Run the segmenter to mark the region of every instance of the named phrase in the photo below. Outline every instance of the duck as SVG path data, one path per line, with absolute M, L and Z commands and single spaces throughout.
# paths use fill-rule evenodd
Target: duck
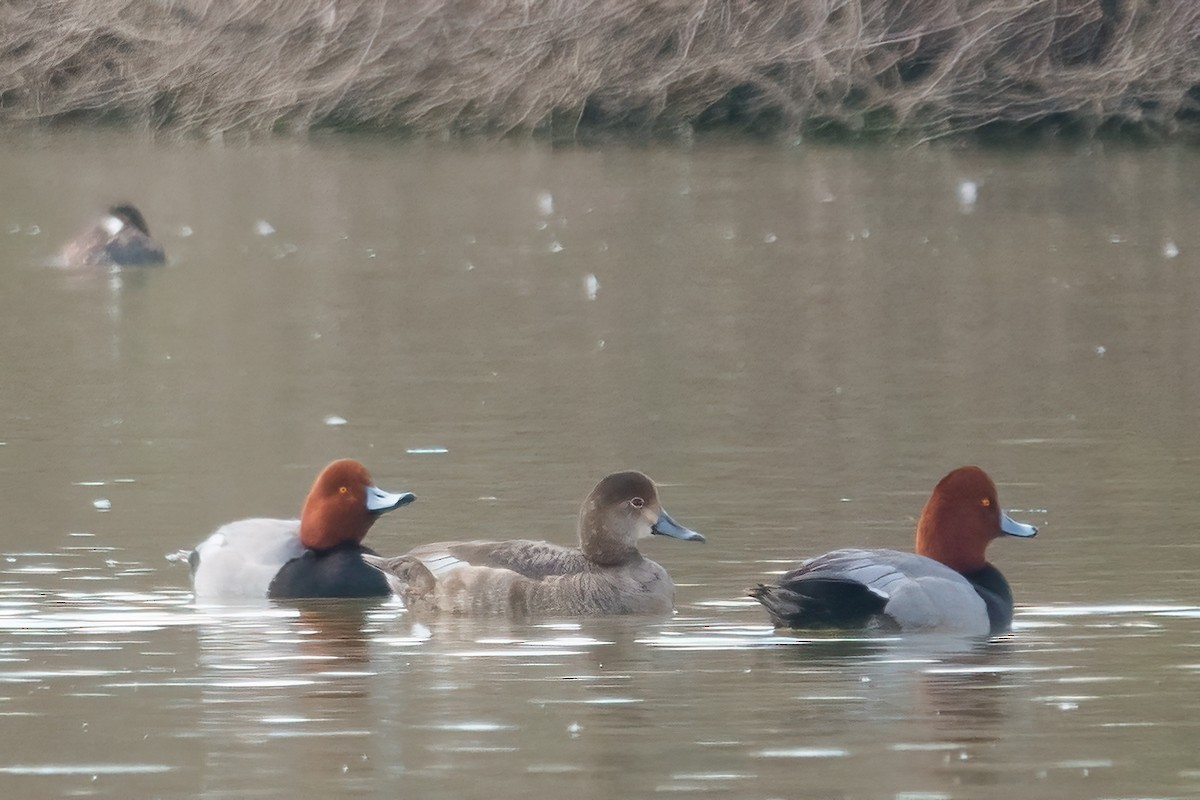
M 604 477 L 585 498 L 578 517 L 578 548 L 525 539 L 498 541 L 456 541 L 425 544 L 397 557 L 364 556 L 364 560 L 384 573 L 393 591 L 410 611 L 420 614 L 445 613 L 468 616 L 501 615 L 509 617 L 627 615 L 667 615 L 673 611 L 675 590 L 671 578 L 662 566 L 640 554 L 638 542 L 655 534 L 691 542 L 705 542 L 703 535 L 677 523 L 662 506 L 655 483 L 641 471 L 620 471 Z
M 198 599 L 231 598 L 268 598 L 272 599 L 388 597 L 391 593 L 387 580 L 362 560 L 375 552 L 361 543 L 378 516 L 412 502 L 417 498 L 410 492 L 391 493 L 376 487 L 366 467 L 354 459 L 339 459 L 328 464 L 317 476 L 306 498 L 299 519 L 248 518 L 223 525 L 185 556 L 191 567 L 194 593 Z
M 99 266 L 108 267 L 149 266 L 165 264 L 164 249 L 151 237 L 144 215 L 133 204 L 123 203 L 111 206 L 106 216 L 95 226 L 68 243 L 62 251 L 62 261 L 65 266 L 73 268 Z
M 776 629 L 842 628 L 908 632 L 919 631 L 975 636 L 994 636 L 1010 631 L 1013 615 L 1013 596 L 1004 575 L 985 559 L 985 551 L 991 541 L 1003 535 L 1029 539 L 1038 533 L 1034 526 L 1013 520 L 999 506 L 995 484 L 984 470 L 976 466 L 964 466 L 951 471 L 937 483 L 917 522 L 914 552 L 853 548 L 839 549 L 810 559 L 783 575 L 775 585 L 760 584 L 748 593 L 765 607 Z

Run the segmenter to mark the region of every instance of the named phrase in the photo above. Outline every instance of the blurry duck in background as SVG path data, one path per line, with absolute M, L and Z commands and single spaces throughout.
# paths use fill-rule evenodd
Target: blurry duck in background
M 97 266 L 107 267 L 144 266 L 160 265 L 165 263 L 165 255 L 162 247 L 152 239 L 145 218 L 136 207 L 128 202 L 110 207 L 107 215 L 96 226 L 77 237 L 63 248 L 62 259 L 64 266 L 74 268 Z

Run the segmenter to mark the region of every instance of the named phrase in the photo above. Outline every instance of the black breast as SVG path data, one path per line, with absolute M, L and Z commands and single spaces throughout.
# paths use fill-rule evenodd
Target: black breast
M 352 598 L 385 597 L 391 593 L 388 584 L 382 573 L 366 564 L 361 556 L 365 553 L 374 555 L 374 551 L 356 544 L 347 544 L 322 552 L 308 551 L 302 556 L 286 563 L 275 576 L 268 590 L 268 597 L 276 599 L 323 598 Z
M 1013 613 L 1013 600 L 1010 587 L 1000 571 L 989 563 L 981 569 L 964 575 L 984 601 L 988 612 L 990 627 L 990 633 L 994 635 L 1006 632 L 1011 628 Z

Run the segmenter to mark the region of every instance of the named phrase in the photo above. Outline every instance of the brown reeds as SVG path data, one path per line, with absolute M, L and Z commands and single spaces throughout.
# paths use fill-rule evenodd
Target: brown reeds
M 307 130 L 323 126 L 388 129 L 421 134 L 541 135 L 569 139 L 596 132 L 655 134 L 721 129 L 791 135 L 816 131 L 932 137 L 969 131 L 1064 127 L 1078 131 L 1125 130 L 1165 135 L 1194 135 L 1200 128 L 1200 2 L 1186 0 L 190 0 L 8 0 L 0 3 L 0 122 L 104 120 L 196 135 Z

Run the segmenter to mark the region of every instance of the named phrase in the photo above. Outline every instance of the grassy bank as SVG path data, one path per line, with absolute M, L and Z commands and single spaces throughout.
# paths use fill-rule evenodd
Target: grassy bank
M 100 120 L 189 135 L 302 131 L 324 126 L 394 130 L 423 135 L 541 136 L 568 140 L 594 134 L 675 135 L 714 129 L 784 135 L 811 134 L 935 137 L 968 133 L 1066 129 L 1087 135 L 1111 131 L 1200 139 L 1200 3 L 1195 0 L 466 0 L 26 0 L 0 4 L 0 125 Z

